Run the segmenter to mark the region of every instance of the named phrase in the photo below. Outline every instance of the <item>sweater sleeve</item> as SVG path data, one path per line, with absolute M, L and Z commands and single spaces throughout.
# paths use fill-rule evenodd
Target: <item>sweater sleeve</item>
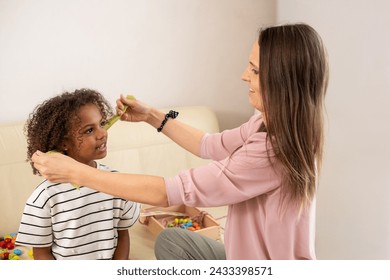
M 250 137 L 247 137 L 247 141 L 235 149 L 233 153 L 221 160 L 214 161 L 205 166 L 183 171 L 176 176 L 169 178 L 165 178 L 169 205 L 183 204 L 190 206 L 210 207 L 217 206 L 235 204 L 274 190 L 280 186 L 280 175 L 272 162 L 273 160 L 271 151 L 267 151 L 266 133 L 256 133 Z
M 261 115 L 253 115 L 249 121 L 238 127 L 230 130 L 226 130 L 220 133 L 210 134 L 205 134 L 202 140 L 201 145 L 201 157 L 205 159 L 221 160 L 227 157 L 231 154 L 237 149 L 242 146 L 245 141 L 254 133 L 255 133 L 260 126 L 262 120 Z

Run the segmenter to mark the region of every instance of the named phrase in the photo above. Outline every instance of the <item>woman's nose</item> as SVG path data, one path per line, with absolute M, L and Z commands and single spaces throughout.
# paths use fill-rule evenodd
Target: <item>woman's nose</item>
M 248 75 L 249 71 L 249 65 L 244 71 L 242 74 L 241 79 L 244 81 L 248 82 L 250 81 L 249 74 Z

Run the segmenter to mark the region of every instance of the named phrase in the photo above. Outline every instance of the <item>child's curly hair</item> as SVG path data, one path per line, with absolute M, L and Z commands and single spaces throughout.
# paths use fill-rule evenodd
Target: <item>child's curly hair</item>
M 69 92 L 65 92 L 46 101 L 36 107 L 29 117 L 24 128 L 24 131 L 27 137 L 27 161 L 29 161 L 33 169 L 33 174 L 37 174 L 38 170 L 33 165 L 31 158 L 34 153 L 38 150 L 45 152 L 53 150 L 61 151 L 61 144 L 65 136 L 71 134 L 73 116 L 79 119 L 78 113 L 81 106 L 88 104 L 95 104 L 99 109 L 105 121 L 112 115 L 112 109 L 110 105 L 100 93 L 94 90 L 84 88 Z

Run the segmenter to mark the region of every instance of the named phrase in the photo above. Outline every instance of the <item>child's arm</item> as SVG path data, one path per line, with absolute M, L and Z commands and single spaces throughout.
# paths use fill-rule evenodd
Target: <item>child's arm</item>
M 33 247 L 33 254 L 34 260 L 55 260 L 51 252 L 51 247 Z
M 129 258 L 129 254 L 130 242 L 129 233 L 127 229 L 125 230 L 118 230 L 118 242 L 117 247 L 115 251 L 113 259 L 116 260 L 128 260 Z

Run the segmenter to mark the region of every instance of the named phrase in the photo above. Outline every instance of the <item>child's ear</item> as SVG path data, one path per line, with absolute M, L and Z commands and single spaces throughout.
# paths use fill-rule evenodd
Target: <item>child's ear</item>
M 65 138 L 61 144 L 60 147 L 61 145 L 61 149 L 66 155 L 66 153 L 68 149 L 68 140 L 66 136 Z
M 67 152 L 68 149 L 66 145 L 61 145 L 61 153 L 65 154 L 66 156 Z

